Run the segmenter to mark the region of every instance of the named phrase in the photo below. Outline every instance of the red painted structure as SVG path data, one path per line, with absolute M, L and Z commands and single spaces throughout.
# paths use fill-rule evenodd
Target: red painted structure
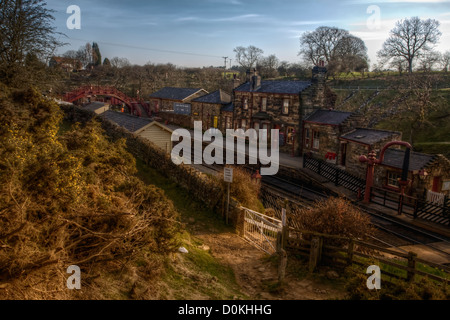
M 409 143 L 402 141 L 393 141 L 388 143 L 382 148 L 379 159 L 376 158 L 376 153 L 373 149 L 367 156 L 364 155 L 360 156 L 359 161 L 363 163 L 367 161 L 368 167 L 367 166 L 366 183 L 364 201 L 365 203 L 369 203 L 371 198 L 371 189 L 373 185 L 374 175 L 374 169 L 376 164 L 380 164 L 383 162 L 386 149 L 393 145 L 399 145 L 407 147 L 411 151 L 412 147 Z M 409 182 L 406 177 L 405 179 L 402 173 L 402 178 L 399 182 L 401 194 L 402 196 L 405 188 Z
M 145 102 L 137 98 L 132 98 L 118 90 L 114 87 L 110 86 L 85 86 L 77 89 L 73 91 L 69 92 L 64 95 L 63 100 L 69 102 L 74 102 L 82 98 L 89 96 L 107 96 L 120 101 L 127 105 L 131 113 L 139 116 L 150 116 L 151 114 L 150 106 Z M 143 111 L 148 115 L 143 115 L 142 112 Z M 143 107 L 141 111 L 139 105 Z

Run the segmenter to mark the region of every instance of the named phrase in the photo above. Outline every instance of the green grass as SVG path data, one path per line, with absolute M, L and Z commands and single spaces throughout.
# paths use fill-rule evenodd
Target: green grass
M 210 251 L 206 251 L 201 248 L 203 241 L 191 234 L 193 227 L 213 233 L 234 232 L 234 228 L 225 224 L 221 216 L 197 202 L 183 189 L 154 169 L 147 167 L 141 160 L 137 159 L 138 176 L 145 182 L 156 186 L 162 189 L 167 197 L 172 201 L 176 209 L 180 214 L 181 221 L 186 224 L 186 230 L 179 235 L 181 244 L 190 252 L 186 254 L 177 254 L 177 263 L 169 263 L 164 277 L 164 281 L 170 289 L 171 299 L 217 299 L 217 300 L 238 298 L 243 299 L 247 298 L 239 289 L 233 270 L 229 267 L 221 264 L 212 256 Z M 195 223 L 188 223 L 191 219 L 195 219 Z

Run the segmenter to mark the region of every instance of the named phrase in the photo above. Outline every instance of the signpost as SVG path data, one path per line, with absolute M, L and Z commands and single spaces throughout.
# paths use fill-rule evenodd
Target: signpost
M 230 197 L 230 186 L 233 181 L 233 169 L 231 168 L 224 168 L 224 180 L 227 184 L 227 201 L 226 220 L 226 224 L 228 224 L 229 209 Z

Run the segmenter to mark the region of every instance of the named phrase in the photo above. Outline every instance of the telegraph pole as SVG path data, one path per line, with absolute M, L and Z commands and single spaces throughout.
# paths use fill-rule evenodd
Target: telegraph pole
M 228 57 L 223 57 L 224 59 L 224 68 L 225 66 L 224 71 L 224 78 L 226 78 L 226 73 L 227 65 L 227 61 Z

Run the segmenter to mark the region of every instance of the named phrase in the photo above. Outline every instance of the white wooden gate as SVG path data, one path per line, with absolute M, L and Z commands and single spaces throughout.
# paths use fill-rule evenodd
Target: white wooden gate
M 282 223 L 280 220 L 276 219 L 246 208 L 242 208 L 244 211 L 244 238 L 250 242 L 258 248 L 269 254 L 274 254 L 276 251 L 277 238 L 278 234 L 282 229 Z

